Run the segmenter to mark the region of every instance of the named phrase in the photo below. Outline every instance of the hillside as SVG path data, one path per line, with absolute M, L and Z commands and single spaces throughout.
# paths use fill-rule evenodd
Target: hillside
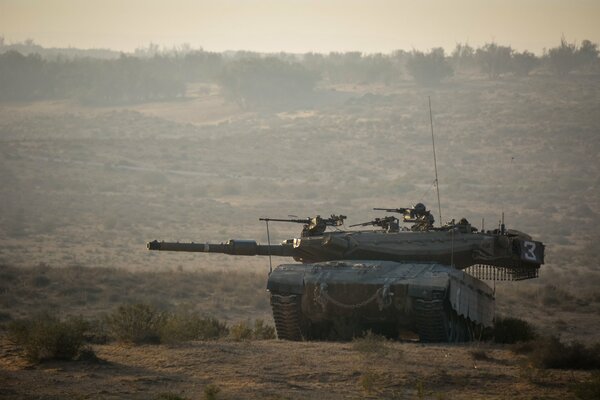
M 123 304 L 142 302 L 164 309 L 186 306 L 229 322 L 261 318 L 272 324 L 265 285 L 269 262 L 264 258 L 198 254 L 158 254 L 146 250 L 146 242 L 156 239 L 218 243 L 233 238 L 267 240 L 265 227 L 257 218 L 345 214 L 349 225 L 381 217 L 372 207 L 405 207 L 421 201 L 435 210 L 436 202 L 427 98 L 432 98 L 443 220 L 465 217 L 476 226 L 495 227 L 504 211 L 507 226 L 530 234 L 546 244 L 546 261 L 537 280 L 518 282 L 487 282 L 496 289 L 497 313 L 526 319 L 543 332 L 586 343 L 599 342 L 600 270 L 595 250 L 600 234 L 600 178 L 597 173 L 600 150 L 600 80 L 582 73 L 561 79 L 539 73 L 526 78 L 508 77 L 493 81 L 478 76 L 454 78 L 436 88 L 422 88 L 405 80 L 391 85 L 322 85 L 307 106 L 283 108 L 245 108 L 224 98 L 216 85 L 187 86 L 187 96 L 173 101 L 90 108 L 67 100 L 0 104 L 0 212 L 0 325 L 43 311 L 96 319 Z M 200 398 L 209 383 L 221 389 L 218 398 L 516 398 L 574 398 L 573 384 L 590 378 L 590 374 L 570 371 L 538 370 L 507 348 L 489 345 L 441 346 L 386 342 L 383 353 L 365 354 L 349 343 L 229 342 L 191 342 L 174 346 L 124 347 L 113 343 L 92 345 L 102 362 L 52 362 L 30 367 L 4 340 L 0 352 L 0 398 L 157 398 L 160 393 L 173 393 L 188 398 Z M 271 224 L 271 241 L 298 236 L 300 225 Z

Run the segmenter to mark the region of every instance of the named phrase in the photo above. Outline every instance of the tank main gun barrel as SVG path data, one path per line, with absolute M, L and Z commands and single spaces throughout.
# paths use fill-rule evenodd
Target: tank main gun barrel
M 215 244 L 207 243 L 202 244 L 198 243 L 160 242 L 155 240 L 146 244 L 149 250 L 166 251 L 199 252 L 222 253 L 232 255 L 254 256 L 255 255 L 266 256 L 270 255 L 275 256 L 293 256 L 293 246 L 288 244 L 270 245 L 261 245 L 252 240 L 230 240 L 226 243 Z
M 297 223 L 310 224 L 311 222 L 311 218 L 295 219 L 289 219 L 271 218 L 259 218 L 260 221 L 265 221 L 286 222 Z

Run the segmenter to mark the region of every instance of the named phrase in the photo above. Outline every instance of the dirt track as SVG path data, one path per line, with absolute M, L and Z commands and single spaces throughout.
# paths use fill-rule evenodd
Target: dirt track
M 408 343 L 384 343 L 374 351 L 361 351 L 352 343 L 300 343 L 273 340 L 258 342 L 196 342 L 175 346 L 150 346 L 126 347 L 115 345 L 101 345 L 93 347 L 102 362 L 52 362 L 30 367 L 5 344 L 0 357 L 0 398 L 13 399 L 33 398 L 54 399 L 152 399 L 165 392 L 188 399 L 202 399 L 206 385 L 214 385 L 219 388 L 217 399 L 317 399 L 379 398 L 402 399 L 422 398 L 441 399 L 530 399 L 534 398 L 555 399 L 575 398 L 569 390 L 570 384 L 587 379 L 589 372 L 537 370 L 527 365 L 526 359 L 503 348 L 471 345 L 449 346 Z

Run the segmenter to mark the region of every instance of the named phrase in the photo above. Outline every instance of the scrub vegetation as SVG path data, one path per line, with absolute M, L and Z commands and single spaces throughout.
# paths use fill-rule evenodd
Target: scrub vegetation
M 0 244 L 0 398 L 365 398 L 598 398 L 599 286 L 600 184 L 597 169 L 600 146 L 600 75 L 597 45 L 587 40 L 577 44 L 564 39 L 543 55 L 515 51 L 508 44 L 488 43 L 478 49 L 462 43 L 449 53 L 434 49 L 378 54 L 345 53 L 301 54 L 214 53 L 187 48 L 161 49 L 152 46 L 129 54 L 71 49 L 62 55 L 29 42 L 0 48 Z M 269 267 L 267 258 L 146 251 L 147 240 L 221 242 L 233 238 L 267 241 L 266 229 L 257 218 L 345 214 L 351 224 L 382 217 L 372 207 L 405 207 L 420 202 L 435 210 L 428 99 L 432 101 L 444 221 L 465 217 L 474 225 L 494 229 L 504 212 L 507 227 L 524 231 L 546 244 L 546 261 L 537 280 L 495 283 L 497 324 L 487 341 L 465 345 L 432 345 L 387 340 L 371 334 L 346 343 L 289 343 L 275 340 L 266 284 Z M 299 235 L 300 225 L 271 224 L 270 239 L 273 243 Z M 273 257 L 273 265 L 294 261 Z

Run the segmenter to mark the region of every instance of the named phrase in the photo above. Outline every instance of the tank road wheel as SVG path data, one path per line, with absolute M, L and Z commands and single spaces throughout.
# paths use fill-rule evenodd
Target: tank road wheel
M 442 300 L 428 300 L 416 299 L 413 308 L 416 327 L 421 342 L 463 342 L 472 340 L 473 336 L 474 328 L 473 324 L 463 317 L 460 316 L 447 304 Z
M 301 326 L 302 321 L 301 308 L 301 295 L 290 294 L 288 295 L 271 293 L 271 305 L 278 338 L 284 340 L 301 341 L 303 338 Z

